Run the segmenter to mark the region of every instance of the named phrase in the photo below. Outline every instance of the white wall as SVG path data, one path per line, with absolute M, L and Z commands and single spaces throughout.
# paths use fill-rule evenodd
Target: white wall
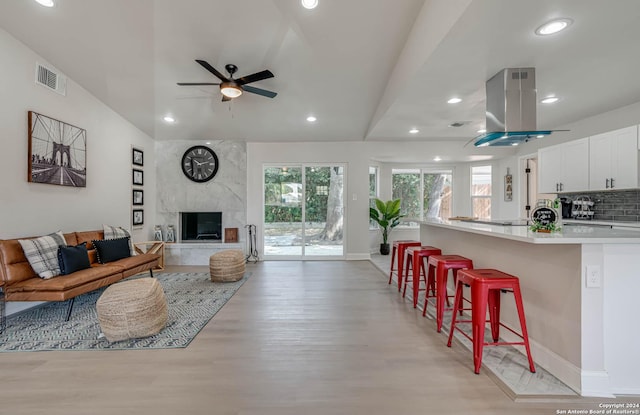
M 5 32 L 0 29 L 0 54 L 2 61 L 0 68 L 0 239 L 46 234 L 60 229 L 64 232 L 101 229 L 104 223 L 131 228 L 132 171 L 131 150 L 133 145 L 144 150 L 144 196 L 145 226 L 132 232 L 134 240 L 147 240 L 151 235 L 151 225 L 154 221 L 155 209 L 155 161 L 153 140 L 103 104 L 72 80 L 68 80 L 66 97 L 35 84 L 34 78 L 36 61 L 47 64 L 45 60 Z M 87 130 L 87 187 L 78 188 L 27 182 L 28 154 L 28 137 L 27 114 L 29 109 Z M 13 304 L 9 304 L 8 313 L 12 312 Z

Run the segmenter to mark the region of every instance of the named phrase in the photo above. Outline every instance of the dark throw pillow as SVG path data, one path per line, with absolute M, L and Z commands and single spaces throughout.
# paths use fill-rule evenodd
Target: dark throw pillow
M 58 249 L 58 260 L 62 276 L 63 275 L 67 275 L 80 270 L 90 268 L 90 263 L 86 246 L 86 241 L 76 246 L 60 246 Z
M 129 245 L 129 238 L 127 237 L 122 238 L 99 240 L 93 240 L 92 243 L 96 249 L 97 253 L 98 262 L 103 264 L 131 256 Z

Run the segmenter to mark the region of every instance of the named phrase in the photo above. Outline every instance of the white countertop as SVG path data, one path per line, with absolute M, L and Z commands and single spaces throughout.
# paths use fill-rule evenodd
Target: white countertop
M 586 226 L 593 225 L 600 225 L 621 227 L 640 228 L 640 222 L 622 222 L 599 220 L 590 220 L 568 219 L 563 219 L 563 223 L 578 224 Z
M 527 226 L 504 226 L 467 222 L 456 220 L 452 221 L 431 219 L 419 223 L 423 225 L 441 227 L 461 231 L 537 244 L 640 244 L 640 234 L 637 230 L 611 229 L 604 227 L 583 225 L 563 226 L 560 232 L 548 233 L 531 232 Z

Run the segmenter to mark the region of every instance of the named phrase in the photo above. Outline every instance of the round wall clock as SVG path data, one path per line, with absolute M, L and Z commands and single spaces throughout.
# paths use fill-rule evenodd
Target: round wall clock
M 218 158 L 214 151 L 207 147 L 203 146 L 193 146 L 184 153 L 181 163 L 182 170 L 186 177 L 195 182 L 201 183 L 211 180 L 216 174 L 218 170 L 219 164 Z

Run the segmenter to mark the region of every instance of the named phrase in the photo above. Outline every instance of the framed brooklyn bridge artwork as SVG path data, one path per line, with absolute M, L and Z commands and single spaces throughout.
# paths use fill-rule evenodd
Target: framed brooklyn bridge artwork
M 77 187 L 86 187 L 86 130 L 32 111 L 28 111 L 28 182 Z

